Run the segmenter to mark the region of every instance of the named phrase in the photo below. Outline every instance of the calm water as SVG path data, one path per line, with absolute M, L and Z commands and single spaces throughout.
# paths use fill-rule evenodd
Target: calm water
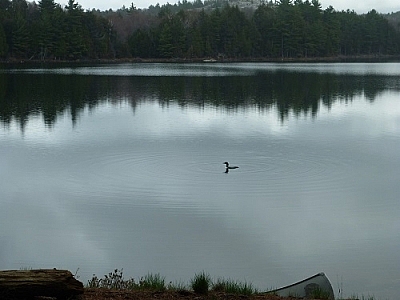
M 282 286 L 322 271 L 329 277 L 337 296 L 372 295 L 379 299 L 398 299 L 400 288 L 400 63 L 380 64 L 134 64 L 64 67 L 0 69 L 0 269 L 39 268 L 58 268 L 76 271 L 85 284 L 93 273 L 101 276 L 117 268 L 123 268 L 125 277 L 138 278 L 149 273 L 161 273 L 167 281 L 188 283 L 194 274 L 204 270 L 212 276 L 251 282 L 261 290 Z M 225 174 L 224 160 L 241 167 Z

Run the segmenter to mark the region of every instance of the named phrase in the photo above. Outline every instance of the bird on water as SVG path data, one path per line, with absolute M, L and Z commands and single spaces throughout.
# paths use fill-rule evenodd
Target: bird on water
M 230 167 L 229 162 L 225 162 L 222 164 L 225 164 L 226 168 L 226 169 L 225 173 L 228 173 L 230 169 L 236 169 L 240 167 L 236 166 L 231 166 Z

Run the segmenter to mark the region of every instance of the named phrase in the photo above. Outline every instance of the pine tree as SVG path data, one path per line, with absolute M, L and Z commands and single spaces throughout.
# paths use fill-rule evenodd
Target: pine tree
M 83 10 L 80 5 L 73 0 L 69 0 L 66 9 L 66 21 L 65 32 L 66 50 L 66 54 L 68 59 L 77 59 L 87 55 L 88 49 L 88 45 L 87 45 L 89 38 L 88 33 L 85 29 L 83 25 L 83 16 L 84 18 Z
M 0 23 L 0 57 L 2 57 L 6 56 L 8 50 L 8 46 L 6 40 L 6 36 L 2 25 Z

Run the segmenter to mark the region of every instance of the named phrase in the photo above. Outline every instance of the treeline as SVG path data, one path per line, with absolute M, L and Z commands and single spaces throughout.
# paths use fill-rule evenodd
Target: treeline
M 37 3 L 23 0 L 0 0 L 0 57 L 7 58 L 30 59 L 54 59 L 73 60 L 81 58 L 100 58 L 113 57 L 113 45 L 116 38 L 108 20 L 91 12 L 84 12 L 80 5 L 73 0 L 69 0 L 68 4 L 63 8 L 52 0 L 42 0 Z
M 0 0 L 0 57 L 22 59 L 57 59 L 64 60 L 110 58 L 172 58 L 191 59 L 207 57 L 233 59 L 332 57 L 340 55 L 348 56 L 367 55 L 375 56 L 390 55 L 400 55 L 400 33 L 398 23 L 388 21 L 385 17 L 374 10 L 362 15 L 357 14 L 353 11 L 337 11 L 331 6 L 323 11 L 319 0 L 286 0 L 263 2 L 259 6 L 245 10 L 220 0 L 211 1 L 179 2 L 175 5 L 151 6 L 144 10 L 137 9 L 133 6 L 115 11 L 84 11 L 75 0 L 69 0 L 68 5 L 62 7 L 53 0 L 40 0 L 37 4 L 19 0 Z
M 260 5 L 254 12 L 250 13 L 240 9 L 236 6 L 226 6 L 208 11 L 182 11 L 174 13 L 167 7 L 159 13 L 159 25 L 148 29 L 139 29 L 134 32 L 129 39 L 129 48 L 133 56 L 146 57 L 183 57 L 187 58 L 224 56 L 230 58 L 236 58 L 281 57 L 286 58 L 309 57 L 324 57 L 342 55 L 400 55 L 400 34 L 384 17 L 373 10 L 364 15 L 359 15 L 352 11 L 337 12 L 331 6 L 323 11 L 318 0 L 307 1 L 297 0 L 280 0 L 279 4 L 269 3 Z

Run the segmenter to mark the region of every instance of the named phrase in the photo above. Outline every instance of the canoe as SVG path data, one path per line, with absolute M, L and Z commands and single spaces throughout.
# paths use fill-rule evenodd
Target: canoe
M 329 280 L 323 272 L 317 274 L 305 279 L 287 286 L 276 289 L 268 292 L 268 293 L 272 293 L 282 297 L 296 297 L 310 299 L 327 299 L 334 300 L 334 294 L 332 286 Z

